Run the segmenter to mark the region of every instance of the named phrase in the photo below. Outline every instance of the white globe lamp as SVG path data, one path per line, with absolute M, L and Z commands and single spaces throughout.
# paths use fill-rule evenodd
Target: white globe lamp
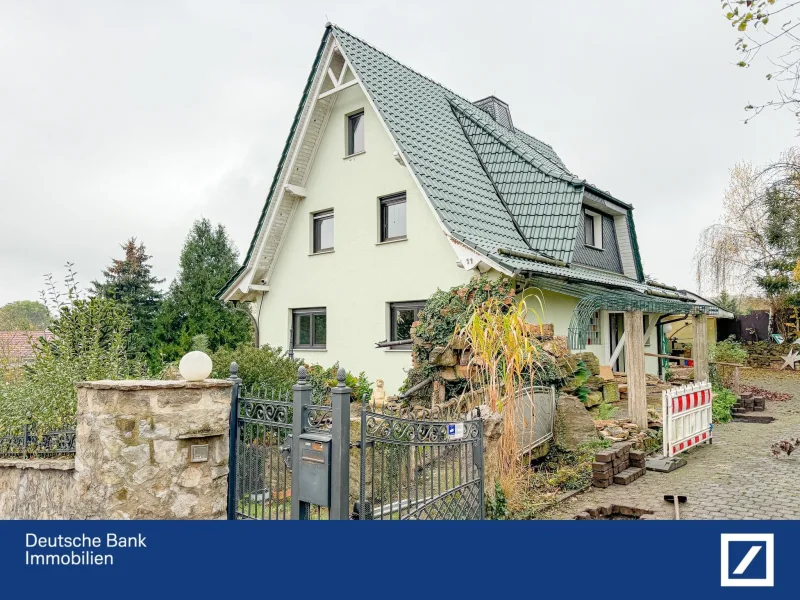
M 204 381 L 210 374 L 213 367 L 212 362 L 209 356 L 203 352 L 199 351 L 191 351 L 182 357 L 179 364 L 179 371 L 184 380 L 189 381 Z
M 672 330 L 673 328 L 671 324 L 668 323 L 664 325 L 663 328 L 664 333 L 669 334 Z

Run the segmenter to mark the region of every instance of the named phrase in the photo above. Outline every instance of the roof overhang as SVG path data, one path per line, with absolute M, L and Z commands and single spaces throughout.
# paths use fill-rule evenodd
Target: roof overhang
M 539 277 L 528 280 L 533 286 L 580 299 L 571 318 L 568 333 L 569 349 L 576 350 L 585 349 L 588 336 L 590 320 L 596 311 L 603 310 L 629 312 L 634 310 L 661 315 L 685 314 L 689 315 L 708 314 L 716 316 L 718 308 L 713 305 L 698 303 L 690 297 L 677 295 L 673 298 L 662 296 L 663 290 L 648 288 L 640 292 L 629 289 L 603 287 L 586 283 L 572 283 L 544 277 Z

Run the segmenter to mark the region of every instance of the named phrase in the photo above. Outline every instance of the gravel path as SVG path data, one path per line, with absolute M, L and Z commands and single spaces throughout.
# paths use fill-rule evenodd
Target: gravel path
M 674 508 L 662 500 L 665 494 L 688 495 L 688 503 L 681 506 L 681 517 L 688 519 L 800 519 L 800 449 L 790 457 L 774 458 L 770 449 L 773 443 L 788 438 L 800 438 L 800 373 L 777 373 L 766 370 L 748 371 L 747 383 L 773 391 L 794 394 L 790 401 L 776 402 L 767 401 L 766 411 L 751 414 L 776 417 L 771 424 L 733 423 L 714 425 L 714 444 L 701 446 L 684 454 L 689 464 L 667 475 L 651 471 L 628 486 L 613 485 L 606 489 L 591 488 L 586 492 L 565 501 L 548 514 L 547 518 L 556 519 L 570 518 L 585 508 L 618 504 L 655 511 L 654 518 L 674 519 Z

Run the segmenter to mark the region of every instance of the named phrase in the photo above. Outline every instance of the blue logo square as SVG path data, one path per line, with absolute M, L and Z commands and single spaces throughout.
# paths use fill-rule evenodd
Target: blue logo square
M 730 541 L 728 547 L 728 577 L 733 580 L 738 579 L 764 579 L 767 575 L 767 560 L 766 543 L 762 541 Z

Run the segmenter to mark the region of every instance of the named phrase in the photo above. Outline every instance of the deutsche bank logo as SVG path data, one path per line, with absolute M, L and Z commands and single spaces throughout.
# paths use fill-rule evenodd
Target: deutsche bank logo
M 728 587 L 774 587 L 774 534 L 721 534 L 721 586 Z

